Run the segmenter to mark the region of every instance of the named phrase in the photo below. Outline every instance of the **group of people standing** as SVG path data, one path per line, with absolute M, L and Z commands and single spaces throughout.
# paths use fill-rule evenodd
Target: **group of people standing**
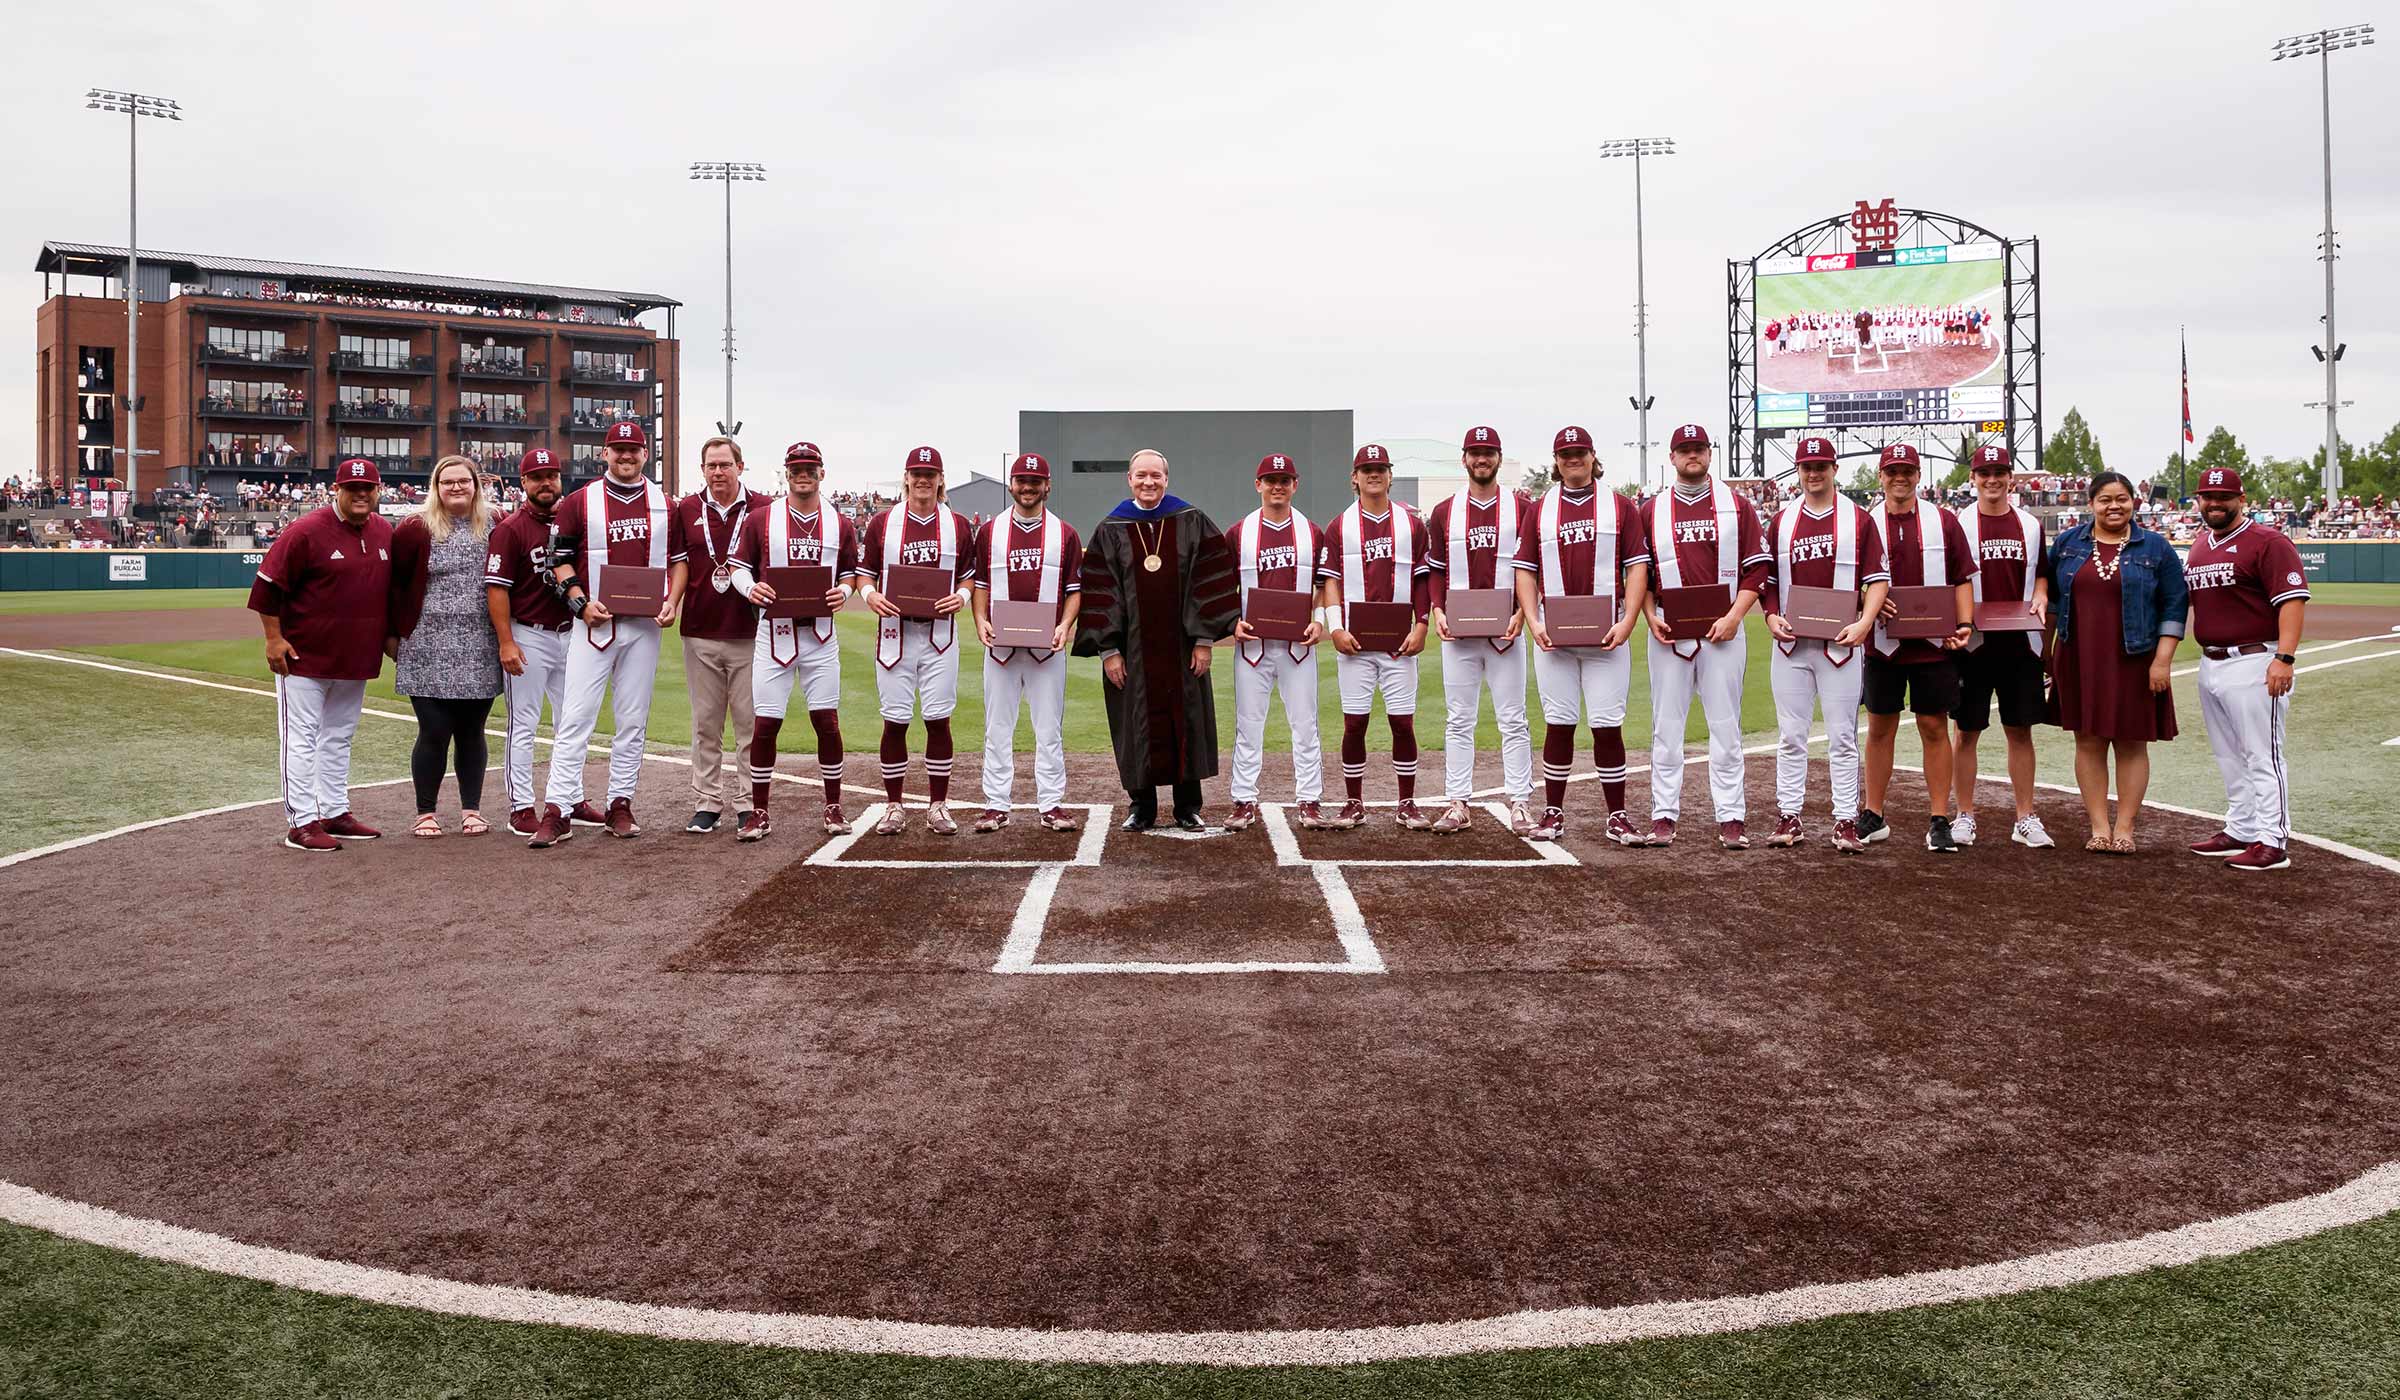
M 1802 493 L 1768 519 L 1713 471 L 1713 443 L 1696 423 L 1671 435 L 1672 485 L 1645 500 L 1605 489 L 1589 432 L 1569 426 L 1553 436 L 1554 483 L 1537 502 L 1500 486 L 1500 433 L 1478 426 L 1461 443 L 1468 488 L 1423 514 L 1392 499 L 1389 453 L 1370 443 L 1351 462 L 1352 504 L 1321 526 L 1292 507 L 1300 464 L 1270 453 L 1254 472 L 1260 505 L 1229 532 L 1171 493 L 1163 454 L 1135 454 L 1125 500 L 1084 539 L 1047 509 L 1049 463 L 1024 453 L 1009 468 L 1011 511 L 975 527 L 943 505 L 940 452 L 910 451 L 902 500 L 859 527 L 822 499 L 823 452 L 805 441 L 787 449 L 782 498 L 744 490 L 739 444 L 712 438 L 701 453 L 705 489 L 676 502 L 648 480 L 641 424 L 609 429 L 606 476 L 562 496 L 558 461 L 538 448 L 519 463 L 526 508 L 494 523 L 467 459 L 444 459 L 425 508 L 393 530 L 375 514 L 375 464 L 342 462 L 331 507 L 303 518 L 267 556 L 252 592 L 279 687 L 289 847 L 320 852 L 377 835 L 348 810 L 348 750 L 366 684 L 389 653 L 418 716 L 416 835 L 438 837 L 437 788 L 454 759 L 465 835 L 482 834 L 483 725 L 495 698 L 506 698 L 509 826 L 539 850 L 587 828 L 638 836 L 632 805 L 663 628 L 680 622 L 693 717 L 693 833 L 713 830 L 730 810 L 745 842 L 767 837 L 778 737 L 798 687 L 815 737 L 823 830 L 847 833 L 836 612 L 854 596 L 875 614 L 884 836 L 902 831 L 910 723 L 924 725 L 925 829 L 946 836 L 962 612 L 984 645 L 983 833 L 1010 824 L 1017 712 L 1032 714 L 1036 822 L 1071 832 L 1062 731 L 1067 654 L 1097 656 L 1130 830 L 1154 826 L 1164 786 L 1176 825 L 1202 827 L 1201 782 L 1217 772 L 1214 648 L 1231 641 L 1235 717 L 1229 828 L 1259 820 L 1265 720 L 1279 697 L 1293 744 L 1295 819 L 1312 829 L 1360 826 L 1373 709 L 1384 707 L 1400 828 L 1450 834 L 1471 826 L 1476 729 L 1488 694 L 1499 732 L 1508 827 L 1531 840 L 1558 840 L 1580 732 L 1588 726 L 1610 841 L 1629 847 L 1671 846 L 1681 817 L 1682 735 L 1695 696 L 1707 720 L 1709 797 L 1721 847 L 1749 846 L 1740 719 L 1750 610 L 1764 614 L 1779 731 L 1773 847 L 1800 844 L 1812 726 L 1825 722 L 1835 849 L 1856 854 L 1891 834 L 1884 815 L 1902 712 L 1915 716 L 1929 792 L 1928 849 L 1974 845 L 1979 742 L 1997 704 L 2016 807 L 2010 839 L 2036 849 L 2054 844 L 2033 809 L 2034 725 L 2071 730 L 2093 852 L 2131 852 L 2152 742 L 2175 738 L 2171 660 L 2188 622 L 2202 646 L 2200 694 L 2229 799 L 2225 829 L 2192 849 L 2247 871 L 2288 866 L 2289 796 L 2281 743 L 2308 586 L 2295 548 L 2248 517 L 2237 472 L 2207 471 L 2198 491 L 2210 527 L 2186 565 L 2162 537 L 2134 523 L 2131 483 L 2111 472 L 2090 481 L 2091 520 L 2047 541 L 2040 519 L 2015 504 L 2007 449 L 1976 449 L 1974 505 L 1953 511 L 1920 498 L 1918 453 L 1903 443 L 1880 454 L 1883 500 L 1868 508 L 1839 494 L 1831 439 L 1804 438 L 1797 455 Z M 1446 712 L 1442 810 L 1418 804 L 1414 719 L 1420 653 L 1440 640 Z M 1649 819 L 1627 811 L 1625 723 L 1634 630 L 1646 631 L 1652 733 Z M 1330 642 L 1341 696 L 1343 803 L 1323 803 L 1315 647 Z M 1892 588 L 1947 589 L 1957 625 L 1946 637 L 1894 637 Z M 599 589 L 611 567 L 664 574 L 655 613 L 612 614 Z M 1832 590 L 1854 614 L 1832 635 L 1802 635 L 1788 609 L 1795 589 Z M 604 699 L 617 718 L 605 807 L 585 801 L 582 769 Z M 1259 593 L 1307 594 L 1305 626 L 1270 638 L 1248 607 Z M 1495 632 L 1452 627 L 1452 590 L 1511 602 Z M 767 572 L 811 565 L 826 592 L 795 611 Z M 1528 657 L 1543 713 L 1539 812 L 1525 698 Z M 547 703 L 556 734 L 544 792 L 533 791 L 533 739 Z M 1353 626 L 1354 605 L 1397 605 L 1404 622 L 1388 635 Z M 997 630 L 997 605 L 1041 604 L 1038 635 Z M 1723 614 L 1671 623 L 1666 599 L 1727 599 Z M 2006 602 L 2032 627 L 1978 628 L 1978 605 Z M 728 781 L 721 739 L 730 716 L 741 754 Z

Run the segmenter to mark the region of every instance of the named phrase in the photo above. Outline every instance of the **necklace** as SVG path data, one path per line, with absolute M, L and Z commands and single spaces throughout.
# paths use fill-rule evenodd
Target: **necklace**
M 1137 536 L 1142 542 L 1144 553 L 1143 568 L 1149 572 L 1157 572 L 1162 565 L 1159 551 L 1163 545 L 1164 521 L 1159 523 L 1157 536 L 1153 537 L 1144 534 L 1142 528 L 1144 522 L 1134 521 Z
M 2116 578 L 2123 559 L 2123 542 L 2112 545 L 2114 552 L 2104 558 L 2099 549 L 2105 543 L 2095 538 L 2095 549 L 2092 562 L 2094 571 L 2098 577 L 2104 580 L 2112 580 Z

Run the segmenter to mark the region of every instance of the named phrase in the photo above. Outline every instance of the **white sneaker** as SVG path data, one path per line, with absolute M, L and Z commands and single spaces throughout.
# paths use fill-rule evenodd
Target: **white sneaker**
M 1509 804 L 1509 822 L 1512 832 L 1520 837 L 1529 836 L 1534 829 L 1537 822 L 1529 810 L 1529 803 L 1523 799 L 1514 799 Z
M 2011 841 L 2035 849 L 2052 848 L 2055 844 L 2038 815 L 2030 815 L 2016 821 L 2012 830 Z
M 1952 838 L 1959 847 L 1969 847 L 1975 845 L 1976 833 L 1976 820 L 1973 811 L 1959 811 L 1952 820 Z

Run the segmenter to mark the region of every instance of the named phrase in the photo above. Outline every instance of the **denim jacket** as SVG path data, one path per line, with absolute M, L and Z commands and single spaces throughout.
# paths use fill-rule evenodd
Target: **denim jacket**
M 2188 594 L 2182 560 L 2164 535 L 2133 524 L 2120 557 L 2119 581 L 2122 592 L 2123 647 L 2127 655 L 2151 655 L 2162 635 L 2180 638 L 2185 634 L 2188 609 Z M 2058 637 L 2062 645 L 2071 635 L 2074 573 L 2090 561 L 2095 551 L 2090 521 L 2064 531 L 2053 544 L 2052 557 L 2055 580 L 2052 595 Z

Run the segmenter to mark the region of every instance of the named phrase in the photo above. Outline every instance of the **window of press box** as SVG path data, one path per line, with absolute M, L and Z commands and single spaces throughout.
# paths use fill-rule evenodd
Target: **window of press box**
M 1130 470 L 1130 459 L 1114 459 L 1092 460 L 1080 459 L 1071 461 L 1071 472 L 1081 474 L 1122 474 Z

